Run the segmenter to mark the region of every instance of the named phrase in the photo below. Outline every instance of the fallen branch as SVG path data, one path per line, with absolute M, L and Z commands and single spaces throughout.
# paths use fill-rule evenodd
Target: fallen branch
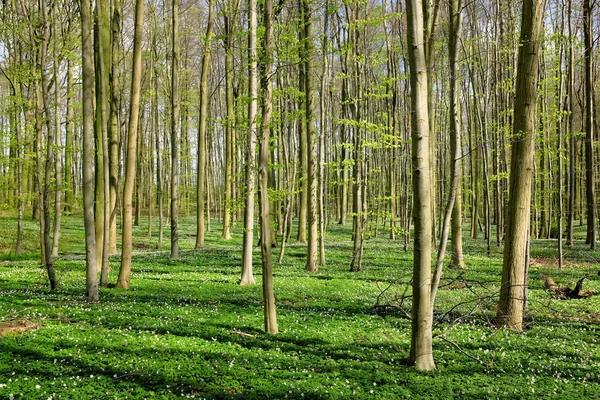
M 493 366 L 483 361 L 477 357 L 470 354 L 463 350 L 457 343 L 450 340 L 446 338 L 444 334 L 440 334 L 442 335 L 435 336 L 434 338 L 439 338 L 452 345 L 461 353 L 471 359 L 475 361 L 476 361 L 482 365 L 487 367 L 490 368 Z
M 234 334 L 236 334 L 244 337 L 248 337 L 255 338 L 256 336 L 251 334 L 239 331 L 232 331 L 229 333 Z
M 579 279 L 576 284 L 574 290 L 569 287 L 562 287 L 558 286 L 550 276 L 543 274 L 542 273 L 541 278 L 544 282 L 544 288 L 552 293 L 553 297 L 564 300 L 569 299 L 579 299 L 586 298 L 593 295 L 598 293 L 594 290 L 590 289 L 586 290 L 583 290 L 583 283 L 585 279 L 589 277 L 589 275 L 586 275 Z

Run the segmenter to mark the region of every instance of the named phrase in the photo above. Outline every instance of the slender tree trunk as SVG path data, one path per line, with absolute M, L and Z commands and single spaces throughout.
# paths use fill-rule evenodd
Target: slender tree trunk
M 125 178 L 123 193 L 123 214 L 122 237 L 122 249 L 121 264 L 118 279 L 116 285 L 117 288 L 129 288 L 130 284 L 132 249 L 132 199 L 135 182 L 136 164 L 138 119 L 139 115 L 140 101 L 142 64 L 141 60 L 142 52 L 142 42 L 144 11 L 144 0 L 136 0 L 135 13 L 135 22 L 134 39 L 131 92 L 131 96 L 126 159 Z
M 152 118 L 156 120 L 156 133 L 154 137 L 155 141 L 156 173 L 156 200 L 158 208 L 159 228 L 158 238 L 156 248 L 162 249 L 164 226 L 164 206 L 163 195 L 164 183 L 163 160 L 163 152 L 161 144 L 161 134 L 160 125 L 158 120 L 159 108 L 159 101 L 158 90 L 153 90 L 153 101 Z M 151 42 L 152 43 L 153 69 L 153 84 L 154 88 L 159 88 L 158 69 L 158 56 L 157 39 L 158 31 L 157 26 L 156 9 L 153 7 L 153 34 Z
M 95 202 L 96 244 L 97 263 L 106 275 L 108 268 L 108 237 L 110 218 L 110 202 L 108 154 L 108 115 L 109 95 L 110 41 L 110 33 L 108 0 L 100 0 L 96 2 L 95 42 L 96 70 L 96 119 L 95 124 L 96 146 L 96 166 L 95 170 L 96 176 L 96 198 Z
M 65 205 L 64 210 L 67 215 L 71 215 L 73 211 L 74 197 L 73 157 L 74 155 L 74 120 L 73 99 L 74 95 L 73 80 L 73 70 L 72 61 L 68 56 L 67 61 L 67 87 L 66 110 L 65 133 Z
M 271 85 L 273 49 L 272 39 L 273 31 L 272 21 L 273 17 L 273 0 L 265 0 L 263 21 L 265 31 L 263 41 L 263 53 L 261 63 L 262 118 L 260 132 L 259 173 L 260 196 L 261 253 L 262 258 L 264 321 L 265 332 L 277 335 L 278 330 L 272 271 L 271 224 L 270 218 L 268 185 L 269 181 L 269 145 L 271 129 L 272 103 L 272 89 Z
M 568 68 L 568 87 L 567 87 L 569 102 L 569 115 L 568 119 L 569 133 L 569 161 L 568 184 L 569 191 L 568 196 L 567 223 L 567 233 L 566 244 L 573 247 L 573 227 L 575 207 L 575 200 L 576 194 L 575 187 L 576 181 L 575 160 L 576 156 L 575 121 L 575 109 L 576 105 L 575 101 L 574 68 L 574 44 L 572 28 L 573 23 L 572 8 L 572 0 L 568 0 L 568 17 L 569 53 Z
M 520 42 L 518 60 L 513 132 L 508 209 L 506 223 L 506 230 L 500 298 L 497 313 L 497 325 L 520 331 L 522 327 L 527 282 L 526 278 L 531 199 L 531 186 L 534 157 L 538 78 L 538 64 L 542 22 L 544 13 L 544 0 L 525 0 L 522 15 Z
M 86 264 L 86 297 L 88 302 L 98 302 L 99 298 L 98 282 L 96 258 L 96 251 L 94 211 L 94 181 L 93 168 L 94 120 L 93 101 L 94 79 L 94 63 L 91 11 L 91 0 L 82 0 L 80 4 L 81 14 L 82 60 L 82 74 L 83 84 L 82 88 L 83 114 L 83 150 L 82 154 L 84 219 Z
M 232 206 L 233 200 L 232 195 L 232 191 L 234 168 L 233 162 L 234 152 L 234 125 L 235 121 L 234 94 L 233 82 L 234 78 L 233 53 L 233 23 L 237 8 L 231 4 L 233 1 L 228 1 L 229 7 L 224 16 L 224 22 L 226 34 L 224 38 L 225 54 L 226 117 L 225 136 L 225 193 L 223 223 L 223 229 L 221 237 L 227 240 L 231 239 L 231 234 L 230 230 L 231 226 Z
M 308 242 L 306 266 L 306 270 L 310 272 L 318 272 L 318 202 L 317 193 L 318 187 L 317 146 L 316 133 L 314 123 L 314 63 L 313 59 L 314 55 L 314 49 L 312 27 L 312 8 L 309 0 L 302 0 L 302 8 L 304 37 L 303 49 L 305 72 L 305 116 L 307 148 L 307 187 L 308 191 L 307 195 L 308 227 Z
M 364 235 L 366 214 L 364 210 L 366 206 L 365 179 L 366 175 L 364 171 L 366 162 L 364 155 L 363 140 L 364 130 L 359 126 L 362 116 L 362 106 L 361 63 L 357 47 L 360 41 L 358 29 L 358 21 L 359 5 L 355 3 L 354 8 L 346 7 L 348 17 L 349 31 L 349 52 L 352 58 L 351 71 L 353 95 L 350 95 L 351 101 L 349 109 L 356 124 L 352 126 L 353 138 L 353 214 L 353 252 L 350 267 L 350 272 L 355 272 L 362 271 L 362 267 Z
M 208 114 L 209 92 L 209 73 L 211 69 L 211 54 L 212 35 L 214 24 L 214 0 L 208 0 L 209 12 L 204 51 L 202 61 L 200 84 L 200 104 L 199 117 L 198 140 L 197 190 L 197 223 L 196 248 L 203 248 L 205 236 L 205 222 L 206 174 L 206 121 Z
M 21 82 L 13 88 L 14 99 L 13 102 L 15 119 L 14 124 L 16 154 L 16 159 L 17 211 L 17 229 L 15 249 L 15 253 L 18 257 L 22 254 L 23 238 L 23 227 L 24 205 L 23 188 L 24 184 L 23 179 L 24 152 L 21 122 L 21 118 L 23 107 L 18 105 L 18 101 L 23 95 L 23 83 Z
M 62 176 L 62 158 L 61 154 L 62 148 L 62 136 L 60 126 L 60 87 L 59 68 L 60 64 L 58 50 L 58 46 L 59 36 L 58 31 L 59 27 L 57 5 L 59 1 L 54 1 L 52 11 L 53 24 L 51 32 L 55 38 L 53 46 L 53 63 L 54 85 L 55 89 L 54 94 L 54 117 L 56 154 L 54 158 L 55 178 L 55 190 L 54 219 L 52 253 L 52 257 L 57 257 L 59 252 L 60 231 L 62 211 L 62 197 L 64 192 Z
M 246 184 L 243 245 L 241 285 L 254 284 L 255 282 L 252 269 L 252 259 L 254 228 L 255 187 L 256 153 L 258 101 L 258 74 L 257 70 L 258 66 L 257 39 L 257 0 L 249 0 L 248 43 L 249 73 L 249 83 L 248 94 L 249 98 L 248 111 L 248 116 L 249 132 L 246 153 Z
M 42 0 L 43 28 L 43 35 L 41 45 L 40 67 L 42 100 L 46 118 L 47 126 L 46 156 L 44 163 L 44 174 L 42 203 L 44 226 L 43 233 L 44 241 L 45 257 L 44 264 L 47 271 L 51 289 L 54 290 L 58 288 L 58 283 L 52 261 L 52 247 L 51 224 L 50 201 L 51 187 L 53 166 L 55 154 L 54 149 L 56 130 L 55 110 L 50 105 L 50 95 L 49 90 L 50 86 L 48 75 L 45 70 L 47 59 L 50 36 L 49 16 L 47 8 L 47 2 Z
M 114 0 L 111 2 L 112 12 L 111 24 L 112 40 L 110 86 L 110 118 L 109 133 L 110 137 L 109 158 L 109 185 L 110 207 L 109 246 L 108 250 L 110 254 L 117 254 L 117 218 L 118 196 L 119 174 L 119 152 L 121 136 L 120 123 L 121 92 L 119 63 L 121 51 L 120 47 L 121 33 L 121 0 Z M 107 276 L 101 280 L 101 284 L 105 286 L 108 282 Z
M 326 0 L 325 7 L 322 47 L 322 66 L 320 96 L 320 127 L 319 158 L 318 162 L 319 170 L 318 174 L 319 188 L 319 254 L 320 258 L 319 262 L 323 267 L 326 263 L 325 248 L 326 211 L 325 206 L 325 147 L 325 137 L 328 131 L 326 118 L 327 114 L 326 105 L 327 98 L 326 94 L 330 83 L 329 74 L 329 67 L 327 51 L 329 40 L 329 0 Z
M 450 153 L 451 158 L 450 173 L 450 184 L 448 200 L 444 214 L 440 241 L 431 290 L 431 315 L 433 315 L 434 304 L 438 288 L 442 275 L 443 265 L 451 221 L 455 214 L 455 206 L 457 198 L 460 193 L 457 189 L 459 185 L 460 171 L 460 145 L 461 137 L 459 91 L 459 67 L 457 59 L 461 37 L 462 14 L 461 16 L 462 4 L 462 0 L 452 0 L 449 4 L 448 9 L 450 20 L 448 47 L 449 51 L 448 55 L 450 76 L 450 113 L 449 117 Z M 453 244 L 454 242 L 454 234 L 461 235 L 460 231 L 455 233 L 454 228 L 455 221 L 452 225 Z
M 171 183 L 170 219 L 171 225 L 171 246 L 170 259 L 179 259 L 179 231 L 178 227 L 179 175 L 179 143 L 180 139 L 179 120 L 179 112 L 180 108 L 179 103 L 179 73 L 180 65 L 179 30 L 179 0 L 172 0 L 172 44 L 171 97 Z
M 562 40 L 559 45 L 559 55 L 557 65 L 556 77 L 558 84 L 556 91 L 556 100 L 558 108 L 558 115 L 556 124 L 557 136 L 558 159 L 557 188 L 557 228 L 558 262 L 559 270 L 563 271 L 563 216 L 564 210 L 563 201 L 564 195 L 563 182 L 564 166 L 563 168 L 564 146 L 564 121 L 564 114 L 566 110 L 566 99 L 563 99 L 564 84 L 562 63 L 569 60 L 564 60 L 564 45 Z M 564 37 L 565 25 L 565 4 L 563 3 L 561 7 L 560 24 L 560 32 Z
M 423 4 L 421 0 L 408 0 L 407 5 L 407 19 L 411 93 L 412 159 L 414 203 L 413 207 L 414 231 L 412 331 L 409 364 L 414 365 L 418 370 L 431 371 L 435 369 L 432 350 L 432 319 L 430 302 L 431 288 L 431 272 L 432 232 L 433 223 L 432 218 L 432 210 L 429 153 L 428 78 L 425 55 Z
M 593 60 L 593 4 L 588 0 L 584 0 L 583 4 L 584 18 L 584 44 L 585 48 L 584 52 L 585 66 L 585 160 L 586 182 L 587 222 L 587 229 L 586 244 L 589 244 L 591 249 L 595 251 L 596 245 L 596 230 L 595 226 L 596 220 L 595 187 L 593 146 L 594 136 L 593 128 L 595 107 L 593 92 L 594 88 L 593 75 L 593 68 L 592 64 Z
M 37 79 L 34 82 L 35 120 L 35 125 L 36 137 L 34 145 L 34 151 L 36 159 L 35 181 L 35 186 L 37 190 L 37 198 L 33 208 L 38 210 L 33 212 L 33 219 L 39 218 L 40 234 L 39 238 L 40 242 L 41 264 L 45 266 L 46 260 L 46 244 L 44 238 L 45 224 L 45 220 L 43 216 L 44 212 L 44 204 L 43 200 L 44 194 L 44 159 L 42 155 L 43 139 L 43 102 L 42 98 L 41 85 Z M 40 68 L 40 57 L 36 54 L 36 68 Z

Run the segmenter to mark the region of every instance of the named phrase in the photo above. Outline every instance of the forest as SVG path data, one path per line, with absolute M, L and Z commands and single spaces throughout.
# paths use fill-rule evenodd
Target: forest
M 599 165 L 595 88 L 598 84 L 600 9 L 594 0 L 347 0 L 339 2 L 328 0 L 3 0 L 0 9 L 0 398 L 53 398 L 576 398 L 600 398 L 600 252 L 597 248 Z

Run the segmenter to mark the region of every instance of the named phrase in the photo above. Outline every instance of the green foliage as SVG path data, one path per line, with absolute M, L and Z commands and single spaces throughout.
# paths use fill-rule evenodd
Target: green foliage
M 465 240 L 467 271 L 448 270 L 438 297 L 435 328 L 434 355 L 438 369 L 435 374 L 422 374 L 404 364 L 410 345 L 410 321 L 395 307 L 379 313 L 374 306 L 384 289 L 405 293 L 412 269 L 412 253 L 402 251 L 402 244 L 378 236 L 365 242 L 364 272 L 348 273 L 352 249 L 351 228 L 331 224 L 327 236 L 328 265 L 315 274 L 304 272 L 306 247 L 289 243 L 284 263 L 274 268 L 280 335 L 264 335 L 260 278 L 254 286 L 238 286 L 241 261 L 241 223 L 233 231 L 233 241 L 221 241 L 216 226 L 206 237 L 206 250 L 194 250 L 193 218 L 180 220 L 181 260 L 170 261 L 168 251 L 158 252 L 150 249 L 157 237 L 147 238 L 144 225 L 135 229 L 132 290 L 101 289 L 100 304 L 84 303 L 83 229 L 79 217 L 64 217 L 62 252 L 54 264 L 61 283 L 58 292 L 48 291 L 44 271 L 38 267 L 35 231 L 27 235 L 28 260 L 12 258 L 3 243 L 4 261 L 0 261 L 0 321 L 29 320 L 42 328 L 0 338 L 0 398 L 173 398 L 177 397 L 214 398 L 391 398 L 597 398 L 600 394 L 599 296 L 569 301 L 552 300 L 539 279 L 542 273 L 551 275 L 559 285 L 571 283 L 588 273 L 587 288 L 600 289 L 597 269 L 599 254 L 588 252 L 582 242 L 565 251 L 570 262 L 563 273 L 550 263 L 556 241 L 533 242 L 527 330 L 521 334 L 495 329 L 490 324 L 501 271 L 501 248 L 486 256 L 484 241 Z M 0 237 L 11 239 L 15 219 L 0 218 Z M 260 271 L 259 249 L 254 253 L 255 271 Z M 113 269 L 118 268 L 118 257 L 110 258 Z

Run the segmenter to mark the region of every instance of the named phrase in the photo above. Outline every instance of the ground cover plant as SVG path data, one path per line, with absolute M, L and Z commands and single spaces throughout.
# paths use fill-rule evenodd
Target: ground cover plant
M 306 247 L 289 243 L 283 263 L 276 266 L 274 271 L 280 333 L 275 336 L 263 334 L 259 251 L 255 252 L 256 285 L 239 287 L 241 256 L 241 226 L 233 230 L 233 241 L 221 241 L 217 223 L 206 237 L 206 250 L 194 250 L 193 219 L 182 219 L 180 240 L 181 260 L 171 261 L 167 250 L 155 250 L 156 237 L 147 237 L 144 224 L 134 231 L 135 249 L 131 290 L 101 289 L 100 304 L 84 303 L 85 279 L 81 216 L 64 218 L 60 257 L 54 261 L 61 287 L 51 292 L 36 252 L 37 226 L 33 221 L 26 224 L 26 256 L 17 258 L 10 255 L 14 218 L 1 217 L 0 318 L 0 398 L 244 398 L 432 398 L 600 398 L 600 295 L 577 300 L 558 300 L 545 288 L 541 276 L 550 275 L 558 285 L 570 286 L 586 275 L 585 288 L 600 291 L 599 254 L 586 249 L 581 240 L 566 250 L 566 268 L 560 273 L 554 261 L 556 241 L 532 241 L 527 328 L 523 333 L 495 329 L 492 324 L 501 272 L 501 250 L 496 248 L 487 256 L 484 242 L 466 239 L 465 250 L 469 270 L 446 270 L 436 305 L 434 350 L 437 372 L 426 375 L 404 365 L 410 346 L 410 291 L 405 290 L 411 274 L 412 252 L 383 237 L 370 238 L 365 245 L 365 271 L 349 273 L 351 252 L 350 227 L 329 226 L 327 246 L 328 264 L 313 275 L 304 271 Z M 115 282 L 119 259 L 111 257 L 111 281 Z

